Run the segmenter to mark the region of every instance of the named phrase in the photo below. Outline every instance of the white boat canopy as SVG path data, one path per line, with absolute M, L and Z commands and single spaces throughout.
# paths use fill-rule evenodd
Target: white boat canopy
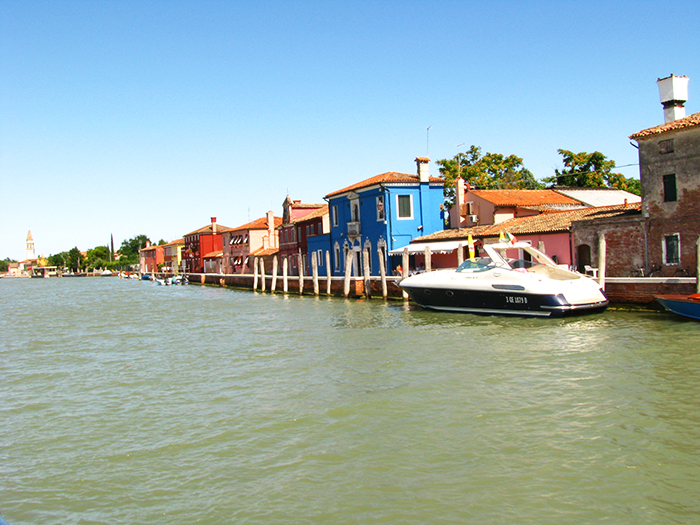
M 425 252 L 426 247 L 430 248 L 431 253 L 451 253 L 458 249 L 460 244 L 465 248 L 469 246 L 466 240 L 463 241 L 449 241 L 426 243 L 416 243 L 407 245 L 407 246 L 389 251 L 389 255 L 402 255 L 406 247 L 410 255 L 417 254 L 421 254 Z

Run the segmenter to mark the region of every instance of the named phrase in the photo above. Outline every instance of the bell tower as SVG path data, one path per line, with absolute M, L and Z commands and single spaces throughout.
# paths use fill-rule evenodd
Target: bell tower
M 27 260 L 36 259 L 36 257 L 33 238 L 30 230 L 28 230 L 28 234 L 26 240 L 26 244 L 25 259 Z

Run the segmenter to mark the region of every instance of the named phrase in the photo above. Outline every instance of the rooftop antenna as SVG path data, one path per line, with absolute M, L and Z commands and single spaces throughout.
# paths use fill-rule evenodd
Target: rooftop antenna
M 459 150 L 460 147 L 465 145 L 466 144 L 462 143 L 456 146 L 458 149 L 457 159 L 458 169 L 458 178 L 462 177 L 461 176 L 461 153 Z
M 428 126 L 426 132 L 427 135 L 426 140 L 426 156 L 429 157 L 429 130 L 430 130 L 432 126 Z

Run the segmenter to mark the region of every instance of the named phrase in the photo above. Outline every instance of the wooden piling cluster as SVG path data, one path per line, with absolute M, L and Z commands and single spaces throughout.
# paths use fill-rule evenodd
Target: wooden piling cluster
M 289 276 L 288 259 L 283 259 L 281 266 L 276 255 L 272 262 L 272 273 L 267 275 L 263 258 L 252 257 L 252 274 L 193 274 L 189 277 L 191 282 L 249 289 L 272 293 L 291 293 L 349 297 L 366 297 L 399 298 L 404 297 L 398 283 L 403 276 L 388 276 L 386 270 L 383 257 L 380 257 L 380 276 L 371 276 L 369 261 L 369 249 L 361 253 L 361 271 L 353 275 L 353 264 L 354 252 L 349 251 L 346 256 L 346 270 L 342 276 L 319 276 L 319 260 L 316 252 L 311 253 L 311 275 L 304 275 L 303 266 L 299 265 L 299 276 Z M 325 267 L 330 268 L 330 253 L 325 251 Z

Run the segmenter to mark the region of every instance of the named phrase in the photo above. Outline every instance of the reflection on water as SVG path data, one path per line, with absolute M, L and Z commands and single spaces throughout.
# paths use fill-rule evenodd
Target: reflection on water
M 485 523 L 691 523 L 699 515 L 700 469 L 700 424 L 696 401 L 700 394 L 699 324 L 666 315 L 616 312 L 563 319 L 524 319 L 429 312 L 403 303 L 273 295 L 202 286 L 160 287 L 147 282 L 88 278 L 0 281 L 0 511 L 11 525 L 74 523 Z

